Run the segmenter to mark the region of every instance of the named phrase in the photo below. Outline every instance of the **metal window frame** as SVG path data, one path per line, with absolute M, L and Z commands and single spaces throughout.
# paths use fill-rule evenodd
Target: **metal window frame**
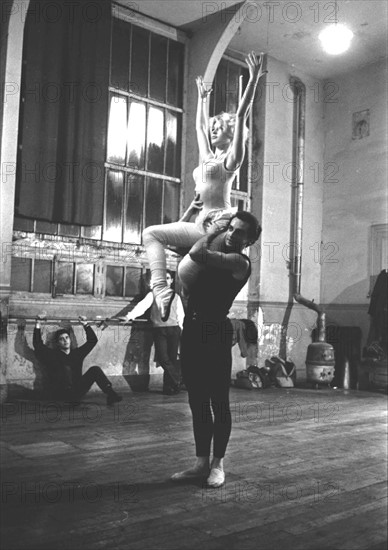
M 175 106 L 168 103 L 150 98 L 150 92 L 151 50 L 152 34 L 158 34 L 167 38 L 167 54 L 166 93 L 165 97 L 167 98 L 170 40 L 186 44 L 187 38 L 184 33 L 150 18 L 143 16 L 137 12 L 129 9 L 118 2 L 114 2 L 112 6 L 113 17 L 123 20 L 131 24 L 131 61 L 133 53 L 132 40 L 132 30 L 134 26 L 140 27 L 149 31 L 148 66 L 147 70 L 148 78 L 147 96 L 144 96 L 109 85 L 109 92 L 119 96 L 127 98 L 127 106 L 132 99 L 146 105 L 146 143 L 147 139 L 149 107 L 154 106 L 163 110 L 164 119 L 163 134 L 163 144 L 166 140 L 166 126 L 167 122 L 166 111 L 182 115 L 181 126 L 181 138 L 184 130 L 184 108 Z M 161 181 L 162 186 L 162 206 L 161 219 L 163 214 L 164 182 L 169 181 L 179 184 L 182 190 L 183 175 L 182 171 L 183 159 L 183 150 L 181 146 L 181 160 L 180 177 L 175 177 L 153 172 L 147 169 L 148 148 L 145 147 L 145 169 L 141 170 L 128 166 L 117 165 L 107 159 L 104 164 L 106 170 L 110 169 L 123 171 L 125 176 L 121 221 L 121 243 L 124 243 L 124 233 L 125 211 L 127 192 L 127 173 L 144 176 L 145 185 L 148 178 L 155 178 Z M 106 183 L 105 181 L 104 198 L 104 217 L 102 235 L 104 241 L 104 227 L 106 227 Z M 165 172 L 167 150 L 164 146 L 163 157 L 163 172 Z M 177 211 L 181 212 L 182 194 L 181 193 Z M 145 219 L 145 201 L 143 195 L 143 223 Z M 183 63 L 183 78 L 185 78 L 185 67 Z M 185 100 L 185 90 L 183 90 L 183 104 Z M 184 48 L 185 58 L 187 54 L 187 48 Z M 126 116 L 129 116 L 129 108 Z

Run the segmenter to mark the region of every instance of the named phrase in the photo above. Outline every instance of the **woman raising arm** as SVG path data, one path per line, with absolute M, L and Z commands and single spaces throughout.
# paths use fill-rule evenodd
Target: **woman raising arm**
M 231 201 L 230 197 L 232 185 L 236 172 L 243 161 L 247 134 L 245 123 L 259 78 L 266 72 L 262 70 L 263 55 L 258 57 L 253 51 L 245 58 L 249 71 L 249 81 L 235 114 L 222 113 L 214 117 L 208 123 L 206 102 L 211 90 L 204 85 L 202 77 L 197 78 L 198 99 L 196 121 L 197 139 L 200 157 L 200 164 L 193 172 L 195 184 L 195 198 L 179 222 L 148 227 L 143 231 L 143 241 L 147 255 L 151 272 L 154 297 L 163 321 L 167 320 L 174 293 L 166 283 L 166 265 L 165 246 L 175 246 L 181 248 L 189 248 L 213 227 L 225 226 L 234 212 L 231 208 Z M 188 221 L 197 213 L 194 224 Z

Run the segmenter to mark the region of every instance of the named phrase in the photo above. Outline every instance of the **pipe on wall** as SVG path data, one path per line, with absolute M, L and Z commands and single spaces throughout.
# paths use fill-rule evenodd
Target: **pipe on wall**
M 301 295 L 301 274 L 302 252 L 303 220 L 304 167 L 305 159 L 305 133 L 306 99 L 306 88 L 303 82 L 297 77 L 290 77 L 290 85 L 294 93 L 295 101 L 295 136 L 294 140 L 295 148 L 295 188 L 294 186 L 296 196 L 294 212 L 293 226 L 293 234 L 295 239 L 292 269 L 294 279 L 293 290 L 293 296 L 294 300 L 304 306 L 317 312 L 318 316 L 318 341 L 325 342 L 325 314 L 321 306 L 317 304 L 312 300 L 308 300 Z
M 296 121 L 295 125 L 294 146 L 295 147 L 294 188 L 296 196 L 294 215 L 294 251 L 293 263 L 292 267 L 294 278 L 294 290 L 293 288 L 294 297 L 300 294 L 301 282 L 302 239 L 303 219 L 303 203 L 304 181 L 305 136 L 305 117 L 306 95 L 306 90 L 305 86 L 301 80 L 295 77 L 290 77 L 290 85 L 294 93 L 295 103 L 295 117 Z

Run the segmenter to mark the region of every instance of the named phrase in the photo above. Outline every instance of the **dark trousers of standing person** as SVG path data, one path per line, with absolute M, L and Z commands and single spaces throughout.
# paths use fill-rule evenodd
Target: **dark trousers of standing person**
M 215 321 L 194 320 L 186 317 L 181 342 L 181 364 L 183 379 L 189 394 L 189 404 L 192 412 L 194 436 L 196 448 L 196 456 L 206 457 L 211 455 L 211 443 L 213 439 L 213 455 L 218 458 L 224 457 L 232 426 L 229 399 L 229 394 L 231 379 L 232 355 L 231 355 L 233 328 L 229 320 Z
M 179 387 L 181 377 L 177 365 L 177 357 L 181 332 L 180 326 L 169 326 L 167 327 L 158 327 L 153 329 L 155 352 L 157 360 L 163 369 L 164 370 L 163 379 L 163 389 L 166 390 L 171 388 L 175 389 Z

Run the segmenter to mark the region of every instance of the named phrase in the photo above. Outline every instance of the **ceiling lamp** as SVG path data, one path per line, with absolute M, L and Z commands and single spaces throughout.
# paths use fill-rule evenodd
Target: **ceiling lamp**
M 318 37 L 322 44 L 324 51 L 332 55 L 337 55 L 347 51 L 350 46 L 351 41 L 353 37 L 353 32 L 344 25 L 335 23 L 327 27 L 320 33 Z

